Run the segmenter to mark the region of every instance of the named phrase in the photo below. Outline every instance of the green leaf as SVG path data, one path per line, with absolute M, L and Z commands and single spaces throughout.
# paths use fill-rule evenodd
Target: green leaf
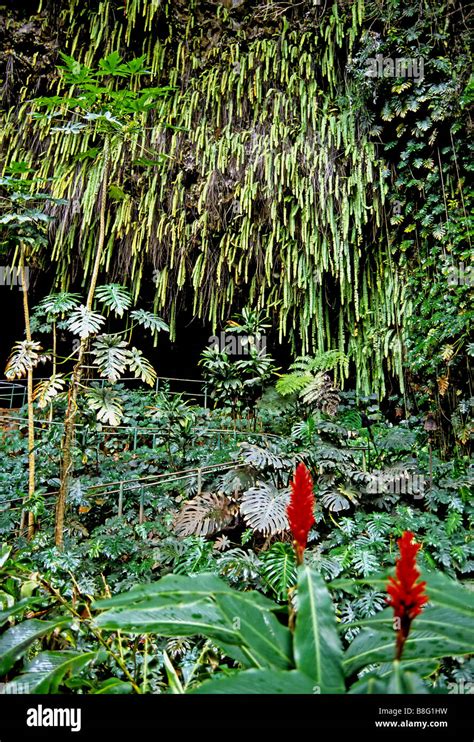
M 427 689 L 420 675 L 421 671 L 417 668 L 417 674 L 411 670 L 412 663 L 395 661 L 390 664 L 389 669 L 386 673 L 378 672 L 374 672 L 366 674 L 352 685 L 347 693 L 352 694 L 411 694 L 416 693 L 427 694 Z M 435 663 L 430 665 L 431 672 L 436 669 L 437 664 Z
M 98 286 L 96 290 L 96 298 L 109 309 L 115 312 L 117 316 L 122 317 L 124 313 L 132 304 L 132 298 L 130 293 L 126 287 L 118 284 L 106 284 L 108 285 Z
M 123 416 L 123 409 L 120 397 L 115 394 L 111 388 L 89 388 L 86 392 L 86 397 L 89 407 L 96 412 L 97 418 L 100 422 L 107 424 L 113 427 L 119 425 Z
M 294 650 L 296 666 L 300 671 L 312 678 L 322 693 L 344 693 L 344 678 L 342 666 L 343 652 L 337 630 L 334 609 L 326 584 L 320 575 L 307 567 L 301 567 L 299 573 L 297 599 L 297 613 L 294 638 Z
M 225 581 L 211 573 L 200 573 L 202 574 L 189 576 L 169 574 L 154 583 L 136 586 L 129 591 L 107 599 L 96 601 L 93 607 L 99 609 L 106 609 L 112 607 L 123 607 L 142 600 L 146 600 L 159 596 L 164 597 L 168 596 L 171 600 L 178 599 L 182 602 L 199 600 L 207 597 L 211 594 L 215 597 L 222 593 L 234 592 Z M 261 594 L 254 591 L 244 591 L 239 594 L 253 605 L 257 605 L 266 610 L 279 610 L 279 606 Z
M 55 621 L 43 621 L 35 619 L 30 619 L 7 630 L 0 638 L 0 676 L 5 674 L 28 649 L 32 643 L 57 627 L 66 625 L 70 622 L 63 618 Z
M 169 326 L 156 314 L 140 309 L 131 312 L 130 316 L 142 326 L 146 329 L 151 329 L 154 333 L 161 330 L 169 333 Z
M 70 331 L 84 339 L 93 334 L 97 334 L 100 328 L 105 323 L 105 318 L 101 315 L 91 311 L 84 305 L 81 305 L 73 310 L 67 322 L 67 326 Z
M 277 542 L 266 552 L 262 552 L 260 556 L 262 564 L 262 576 L 275 592 L 280 600 L 287 598 L 289 588 L 296 584 L 297 578 L 297 571 L 294 550 L 291 544 L 287 543 Z
M 94 355 L 96 364 L 99 370 L 101 376 L 106 378 L 111 382 L 117 381 L 121 376 L 125 370 L 128 362 L 129 354 L 127 347 L 128 343 L 116 335 L 101 334 L 95 339 L 90 352 Z
M 6 543 L 3 543 L 0 550 L 0 567 L 1 569 L 5 565 L 9 558 L 12 551 L 12 546 Z
M 21 378 L 25 376 L 41 362 L 45 361 L 47 357 L 41 355 L 42 347 L 38 342 L 25 340 L 15 343 L 11 354 L 8 360 L 5 371 L 5 375 L 7 379 Z
M 292 660 L 291 635 L 289 630 L 279 622 L 272 612 L 266 610 L 262 611 L 258 606 L 254 606 L 237 591 L 228 592 L 217 595 L 217 604 L 241 638 L 242 646 L 247 648 L 246 653 L 253 664 L 258 667 L 288 668 L 293 664 Z
M 200 634 L 212 639 L 221 646 L 228 655 L 250 666 L 284 668 L 292 665 L 290 632 L 272 615 L 278 606 L 255 591 L 240 592 L 232 589 L 223 581 L 211 574 L 202 574 L 191 577 L 168 575 L 154 584 L 138 587 L 125 594 L 94 604 L 99 608 L 111 608 L 97 618 L 97 624 L 103 628 L 116 629 L 137 633 L 151 632 L 167 636 L 184 636 Z
M 165 650 L 163 654 L 164 664 L 170 689 L 173 694 L 184 694 L 184 689 L 175 668 Z
M 84 668 L 88 664 L 97 658 L 97 651 L 82 652 L 70 651 L 46 651 L 40 653 L 26 665 L 24 673 L 20 675 L 7 685 L 6 692 L 14 692 L 16 686 L 27 687 L 28 693 L 37 694 L 56 694 L 66 675 L 74 675 Z
M 65 292 L 61 292 L 56 294 L 51 294 L 45 297 L 37 306 L 36 310 L 43 314 L 43 313 L 55 315 L 60 315 L 73 309 L 80 301 L 80 295 L 76 293 Z
M 10 617 L 22 612 L 25 608 L 35 604 L 42 601 L 42 598 L 24 598 L 13 605 L 2 611 L 0 611 L 0 626 L 7 622 Z
M 133 687 L 131 683 L 126 681 L 121 680 L 118 678 L 108 678 L 99 684 L 99 685 L 93 692 L 93 694 L 128 694 L 133 691 Z
M 399 661 L 394 661 L 392 673 L 388 676 L 387 681 L 386 694 L 427 694 L 427 689 L 421 678 L 414 673 L 403 669 Z
M 423 611 L 414 621 L 412 625 L 412 630 L 430 633 L 434 636 L 443 637 L 450 641 L 457 641 L 471 647 L 474 653 L 474 612 L 467 610 L 461 610 L 429 605 Z M 346 630 L 352 626 L 369 627 L 389 633 L 393 628 L 393 610 L 389 608 L 367 619 L 356 621 L 351 624 L 344 624 L 342 628 Z
M 128 366 L 136 378 L 140 378 L 144 382 L 151 386 L 153 386 L 156 380 L 156 373 L 153 367 L 141 351 L 134 347 L 132 347 L 128 354 Z
M 56 374 L 47 379 L 40 382 L 35 388 L 33 392 L 33 400 L 37 400 L 38 406 L 41 410 L 50 405 L 52 401 L 62 390 L 65 384 L 65 380 L 62 376 L 62 374 Z
M 298 671 L 290 671 L 262 669 L 251 669 L 226 676 L 222 673 L 217 677 L 202 683 L 197 689 L 193 690 L 191 694 L 251 694 L 255 695 L 268 694 L 311 694 L 319 692 L 311 678 Z
M 199 599 L 192 601 L 181 602 L 177 600 L 171 600 L 169 596 L 157 596 L 148 600 L 137 603 L 121 610 L 109 610 L 97 617 L 96 621 L 99 628 L 112 629 L 118 629 L 131 633 L 155 633 L 162 636 L 177 636 L 202 635 L 234 643 L 238 643 L 238 637 L 234 629 L 229 625 L 227 620 L 213 603 L 208 599 Z
M 381 631 L 363 628 L 346 651 L 343 663 L 346 675 L 350 675 L 354 672 L 369 664 L 393 661 L 395 653 L 395 632 Z M 443 636 L 412 629 L 404 648 L 403 659 L 422 660 L 470 654 L 474 652 L 474 647 L 468 636 L 466 640 L 449 637 L 449 625 Z
M 467 590 L 463 585 L 440 572 L 434 573 L 423 573 L 422 578 L 426 583 L 426 591 L 431 602 L 436 605 L 454 609 L 471 616 L 474 622 L 474 592 Z

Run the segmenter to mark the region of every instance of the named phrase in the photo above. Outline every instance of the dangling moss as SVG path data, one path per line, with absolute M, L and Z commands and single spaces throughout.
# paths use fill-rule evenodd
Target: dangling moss
M 67 32 L 67 52 L 89 66 L 116 49 L 126 58 L 145 53 L 152 73 L 149 85 L 174 84 L 175 89 L 142 119 L 143 128 L 135 134 L 128 156 L 118 142 L 114 146 L 110 179 L 124 195 L 109 207 L 104 267 L 112 281 L 127 274 L 135 296 L 154 271 L 154 310 L 168 316 L 174 336 L 176 317 L 184 301 L 192 293 L 194 313 L 216 325 L 232 312 L 237 301 L 271 309 L 281 342 L 289 340 L 300 353 L 336 348 L 351 355 L 357 369 L 357 384 L 360 392 L 384 391 L 384 364 L 403 380 L 398 330 L 404 305 L 403 290 L 393 266 L 387 271 L 387 246 L 378 234 L 387 187 L 382 164 L 359 116 L 356 93 L 344 78 L 344 65 L 364 21 L 364 1 L 336 2 L 323 13 L 313 5 L 303 20 L 272 19 L 270 11 L 252 23 L 252 11 L 238 21 L 220 4 L 214 15 L 200 2 L 127 0 L 126 13 L 112 0 L 103 0 L 95 9 L 84 8 L 80 0 L 71 0 L 60 19 Z M 86 283 L 94 249 L 100 168 L 86 153 L 97 144 L 89 135 L 75 137 L 50 132 L 47 125 L 31 122 L 26 92 L 17 109 L 6 113 L 2 128 L 9 159 L 28 159 L 41 177 L 52 177 L 52 195 L 69 199 L 69 205 L 58 212 L 51 255 L 57 267 L 57 281 L 64 289 L 72 278 L 71 266 L 80 266 Z M 142 163 L 151 153 L 168 155 L 151 166 Z M 342 381 L 348 374 L 347 364 L 338 370 Z M 59 78 L 51 87 L 61 91 Z

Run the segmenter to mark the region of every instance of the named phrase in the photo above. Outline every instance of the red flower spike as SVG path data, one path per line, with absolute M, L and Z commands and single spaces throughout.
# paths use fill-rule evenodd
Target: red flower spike
M 290 527 L 294 540 L 295 551 L 298 564 L 302 564 L 304 551 L 306 547 L 308 534 L 315 521 L 313 512 L 315 500 L 313 490 L 313 482 L 310 474 L 304 463 L 300 463 L 297 467 L 293 478 L 291 482 L 291 493 L 290 502 L 287 508 L 287 513 Z
M 394 608 L 395 625 L 397 629 L 397 640 L 396 659 L 400 659 L 402 654 L 404 645 L 409 633 L 413 619 L 422 612 L 422 608 L 428 602 L 428 596 L 424 593 L 426 582 L 417 582 L 420 575 L 416 565 L 416 556 L 421 546 L 415 542 L 413 534 L 406 530 L 398 541 L 400 556 L 396 563 L 396 577 L 389 577 L 387 588 L 388 604 Z

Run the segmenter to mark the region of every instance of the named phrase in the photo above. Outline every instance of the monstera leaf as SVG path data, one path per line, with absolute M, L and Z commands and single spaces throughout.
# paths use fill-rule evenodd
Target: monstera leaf
M 121 399 L 114 393 L 112 389 L 106 388 L 89 388 L 86 393 L 86 398 L 91 409 L 95 411 L 99 421 L 114 427 L 120 424 L 123 414 L 123 409 Z
M 45 362 L 49 357 L 41 354 L 42 348 L 37 341 L 24 341 L 16 342 L 8 360 L 5 372 L 6 378 L 11 379 L 25 377 L 29 371 L 33 370 L 40 362 Z
M 97 337 L 92 346 L 91 352 L 95 357 L 95 361 L 101 376 L 106 378 L 112 382 L 117 381 L 123 373 L 126 367 L 129 355 L 127 348 L 128 343 L 116 335 L 103 334 Z
M 256 486 L 246 491 L 243 496 L 240 508 L 240 511 L 247 525 L 254 530 L 260 532 L 264 535 L 272 535 L 287 530 L 289 526 L 286 511 L 289 500 L 289 489 L 280 490 L 271 484 L 263 482 L 259 482 Z
M 130 369 L 134 374 L 136 378 L 140 378 L 144 382 L 152 387 L 156 380 L 156 373 L 152 365 L 144 356 L 141 351 L 134 347 L 132 347 L 129 352 L 128 357 L 128 365 Z
M 132 298 L 127 288 L 118 284 L 107 284 L 96 288 L 96 298 L 109 309 L 113 311 L 117 316 L 122 317 L 124 313 L 132 304 Z
M 142 309 L 131 311 L 130 315 L 139 325 L 154 332 L 162 331 L 169 332 L 169 328 L 165 321 L 157 315 Z
M 276 470 L 286 470 L 291 469 L 293 465 L 293 461 L 288 457 L 283 456 L 269 447 L 262 447 L 248 443 L 243 443 L 241 446 L 241 456 L 244 463 L 251 466 L 256 469 L 261 470 L 265 470 L 269 469 Z
M 34 388 L 33 399 L 37 400 L 39 408 L 43 409 L 49 405 L 52 401 L 62 390 L 65 384 L 65 381 L 62 374 L 57 374 L 41 382 Z
M 89 310 L 85 305 L 81 305 L 74 309 L 67 321 L 67 327 L 72 333 L 84 339 L 92 335 L 96 335 L 105 321 L 105 319 L 102 315 Z
M 185 504 L 175 520 L 174 527 L 176 533 L 181 537 L 192 535 L 205 536 L 213 535 L 228 526 L 233 522 L 238 511 L 238 505 L 230 498 L 224 494 L 204 493 L 189 501 Z

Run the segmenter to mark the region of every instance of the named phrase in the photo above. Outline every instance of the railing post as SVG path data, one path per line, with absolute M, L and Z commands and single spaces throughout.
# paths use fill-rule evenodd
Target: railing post
M 122 518 L 123 512 L 123 482 L 121 482 L 119 486 L 119 490 L 118 509 L 118 516 Z
M 144 521 L 144 491 L 143 486 L 140 491 L 140 499 L 139 520 L 139 524 L 142 524 Z
M 197 474 L 197 494 L 200 495 L 202 491 L 202 469 L 198 467 Z

